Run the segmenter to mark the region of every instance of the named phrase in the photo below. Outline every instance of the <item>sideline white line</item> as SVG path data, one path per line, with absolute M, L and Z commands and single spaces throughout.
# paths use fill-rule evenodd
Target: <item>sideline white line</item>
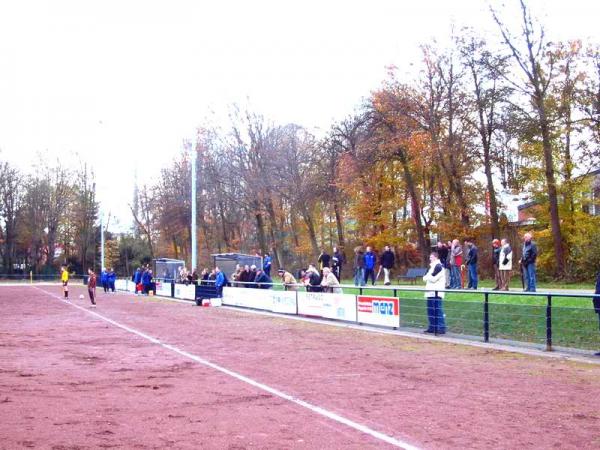
M 204 359 L 200 357 L 180 349 L 172 345 L 162 342 L 158 339 L 113 320 L 98 313 L 85 308 L 70 301 L 65 301 L 62 297 L 34 286 L 31 286 L 55 298 L 64 303 L 74 307 L 95 317 L 171 351 L 205 366 L 209 367 L 224 374 L 281 398 L 301 406 L 309 410 L 375 438 L 392 445 L 407 450 L 418 450 L 419 448 L 393 437 L 372 429 L 362 424 L 353 421 L 319 406 L 310 403 L 274 388 Z

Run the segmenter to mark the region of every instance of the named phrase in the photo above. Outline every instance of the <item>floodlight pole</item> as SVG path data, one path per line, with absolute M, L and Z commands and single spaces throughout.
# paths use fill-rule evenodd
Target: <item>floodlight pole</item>
M 105 252 L 104 231 L 104 214 L 105 213 L 101 212 L 100 216 L 101 224 L 100 222 L 101 246 L 101 266 L 100 268 L 101 272 L 104 268 L 105 260 Z
M 192 141 L 191 150 L 191 271 L 193 272 L 197 267 L 197 247 L 196 224 L 196 161 L 197 157 L 195 145 Z

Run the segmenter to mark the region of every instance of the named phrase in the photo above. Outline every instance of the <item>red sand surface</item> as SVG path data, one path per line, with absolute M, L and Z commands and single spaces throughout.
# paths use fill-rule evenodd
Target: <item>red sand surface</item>
M 600 448 L 600 366 L 332 327 L 222 308 L 204 308 L 152 298 L 136 298 L 130 294 L 100 294 L 96 313 L 219 365 L 393 437 L 422 448 Z M 391 448 L 389 444 L 201 364 L 87 313 L 89 301 L 77 299 L 84 287 L 71 287 L 71 302 L 85 307 L 84 311 L 55 298 L 61 295 L 61 287 L 0 287 L 0 449 L 29 448 L 75 449 L 82 448 L 340 448 L 348 449 Z

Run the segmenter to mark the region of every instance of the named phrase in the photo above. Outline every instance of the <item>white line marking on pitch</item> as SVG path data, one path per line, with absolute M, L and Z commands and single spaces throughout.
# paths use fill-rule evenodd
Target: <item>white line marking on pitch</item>
M 418 447 L 412 445 L 393 437 L 372 429 L 362 424 L 353 421 L 326 409 L 310 403 L 274 388 L 204 359 L 200 357 L 180 349 L 172 345 L 162 342 L 158 339 L 141 332 L 88 309 L 66 300 L 59 296 L 34 286 L 31 286 L 55 298 L 64 303 L 74 307 L 95 317 L 171 351 L 205 366 L 209 367 L 271 394 L 301 406 L 323 416 L 394 446 L 408 450 L 418 450 Z

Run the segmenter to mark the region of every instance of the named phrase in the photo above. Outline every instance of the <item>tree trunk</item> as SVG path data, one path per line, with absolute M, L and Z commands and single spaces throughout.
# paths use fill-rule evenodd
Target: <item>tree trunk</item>
M 403 168 L 404 179 L 411 201 L 412 210 L 421 256 L 421 261 L 423 266 L 426 266 L 429 256 L 429 249 L 425 235 L 425 230 L 421 221 L 421 212 L 420 203 L 412 175 L 406 155 L 403 149 L 400 148 L 396 150 Z
M 500 238 L 499 222 L 496 197 L 491 168 L 491 162 L 489 144 L 488 146 L 484 145 L 484 168 L 489 196 L 490 210 L 491 230 L 492 238 Z
M 311 215 L 305 205 L 301 209 L 301 213 L 304 220 L 306 224 L 308 229 L 309 237 L 313 253 L 313 257 L 317 258 L 320 252 L 318 247 L 316 233 L 313 219 Z
M 336 197 L 333 202 L 334 214 L 335 214 L 339 246 L 343 249 L 345 248 L 345 236 L 344 232 L 343 219 L 339 202 Z
M 267 212 L 269 216 L 271 237 L 273 244 L 273 255 L 275 258 L 275 264 L 278 268 L 283 267 L 282 262 L 281 253 L 280 255 L 281 247 L 281 233 L 278 226 L 277 219 L 271 196 L 266 201 L 266 206 Z
M 540 118 L 540 125 L 542 136 L 543 149 L 545 166 L 545 174 L 548 192 L 550 218 L 556 262 L 556 268 L 555 273 L 557 278 L 564 278 L 565 270 L 565 256 L 562 239 L 558 205 L 558 197 L 554 172 L 552 148 L 549 129 L 544 107 L 543 105 L 538 104 L 538 110 Z
M 255 199 L 253 202 L 255 221 L 256 221 L 257 237 L 260 250 L 263 255 L 267 250 L 265 233 L 264 226 L 264 221 L 258 203 Z

